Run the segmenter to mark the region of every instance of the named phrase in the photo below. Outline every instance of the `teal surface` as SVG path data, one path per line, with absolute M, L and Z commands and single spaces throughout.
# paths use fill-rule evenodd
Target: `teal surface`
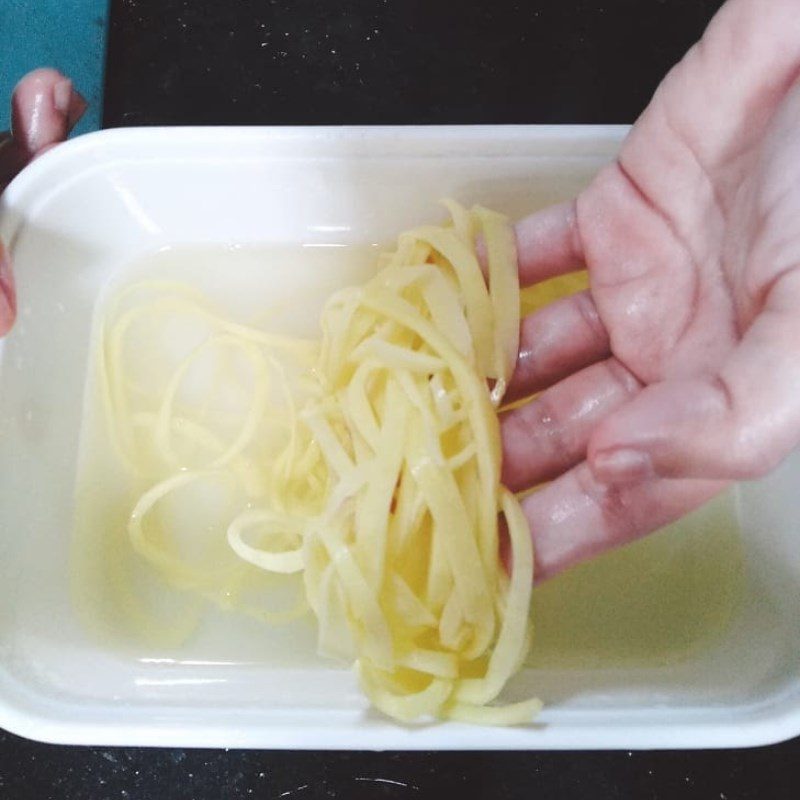
M 90 103 L 89 110 L 75 132 L 82 132 L 98 129 L 102 115 L 102 91 L 108 11 L 108 0 L 0 0 L 0 130 L 6 130 L 9 125 L 9 99 L 14 86 L 25 73 L 39 66 L 53 66 L 68 75 Z

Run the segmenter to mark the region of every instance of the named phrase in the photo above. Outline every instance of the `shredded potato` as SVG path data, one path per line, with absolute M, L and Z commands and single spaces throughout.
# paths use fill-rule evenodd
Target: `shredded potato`
M 508 680 L 522 665 L 530 644 L 529 614 L 534 556 L 527 525 L 515 496 L 500 484 L 500 445 L 497 412 L 517 357 L 520 305 L 513 231 L 503 216 L 482 208 L 468 210 L 448 201 L 453 223 L 441 227 L 427 226 L 401 235 L 396 251 L 381 257 L 379 272 L 365 285 L 337 292 L 323 310 L 320 342 L 276 336 L 225 319 L 200 295 L 184 285 L 151 281 L 128 287 L 113 300 L 103 323 L 99 371 L 111 439 L 144 488 L 130 513 L 128 534 L 132 548 L 174 585 L 235 605 L 244 567 L 277 575 L 298 574 L 318 623 L 320 652 L 351 661 L 372 704 L 404 723 L 430 716 L 483 724 L 517 724 L 531 721 L 541 706 L 537 699 L 494 705 Z M 197 564 L 173 534 L 163 507 L 196 483 L 225 486 L 232 499 L 225 545 L 229 553 Z M 498 558 L 498 516 L 504 516 L 513 554 L 513 574 L 507 577 Z M 131 364 L 147 341 L 163 343 L 161 352 L 145 361 L 144 379 Z M 263 618 L 277 622 L 303 612 L 302 604 L 287 612 L 262 612 Z M 475 245 L 479 235 L 485 243 L 487 274 L 483 276 Z

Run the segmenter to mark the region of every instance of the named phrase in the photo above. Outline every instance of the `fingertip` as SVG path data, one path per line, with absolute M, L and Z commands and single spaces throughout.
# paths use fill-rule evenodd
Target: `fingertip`
M 12 129 L 16 143 L 23 150 L 26 160 L 30 160 L 48 146 L 64 140 L 85 109 L 85 101 L 74 89 L 71 81 L 57 70 L 50 68 L 40 68 L 24 76 L 16 86 L 12 99 Z
M 14 93 L 21 91 L 28 91 L 30 86 L 45 84 L 53 84 L 64 79 L 65 76 L 55 68 L 47 67 L 42 67 L 33 70 L 25 74 L 17 83 L 14 89 Z
M 589 438 L 586 451 L 586 461 L 592 476 L 598 483 L 610 487 L 631 485 L 659 477 L 658 466 L 654 461 L 652 450 L 660 433 L 659 419 L 652 420 L 648 411 L 650 387 L 645 387 L 642 392 L 616 409 L 598 424 Z
M 57 78 L 53 76 L 53 106 L 63 116 L 66 121 L 67 132 L 71 131 L 86 111 L 88 104 L 84 97 L 75 89 L 72 80 L 59 74 Z
M 73 86 L 72 82 L 69 78 L 63 77 L 55 82 L 52 89 L 53 99 L 53 104 L 56 110 L 60 112 L 63 116 L 68 116 L 73 90 Z
M 587 460 L 596 479 L 608 485 L 622 485 L 656 478 L 725 478 L 730 476 L 730 449 L 724 445 L 725 434 L 730 434 L 730 418 L 723 400 L 708 379 L 698 378 L 662 382 L 648 386 L 629 402 L 619 408 L 600 423 L 592 434 L 587 450 Z
M 517 245 L 520 285 L 527 286 L 563 274 L 580 269 L 583 265 L 584 257 L 578 221 L 576 200 L 571 200 L 542 210 L 531 215 L 518 222 L 515 227 Z

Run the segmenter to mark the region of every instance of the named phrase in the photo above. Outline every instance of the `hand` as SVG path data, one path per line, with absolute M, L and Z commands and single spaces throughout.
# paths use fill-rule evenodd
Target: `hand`
M 0 141 L 0 193 L 27 163 L 59 142 L 63 141 L 86 110 L 86 101 L 73 89 L 71 81 L 53 69 L 40 69 L 26 75 L 17 86 L 12 97 L 12 136 Z M 8 332 L 14 321 L 16 313 L 16 303 L 11 266 L 0 241 L 0 337 Z
M 668 75 L 627 138 L 616 162 L 602 171 L 576 201 L 545 210 L 522 221 L 517 228 L 521 283 L 529 284 L 587 265 L 591 290 L 548 306 L 522 322 L 520 357 L 511 389 L 518 396 L 543 391 L 531 404 L 508 413 L 502 421 L 505 482 L 516 490 L 556 479 L 523 502 L 536 547 L 538 579 L 667 524 L 703 503 L 732 480 L 758 478 L 774 468 L 800 441 L 800 17 L 796 0 L 730 0 L 715 17 L 702 39 Z

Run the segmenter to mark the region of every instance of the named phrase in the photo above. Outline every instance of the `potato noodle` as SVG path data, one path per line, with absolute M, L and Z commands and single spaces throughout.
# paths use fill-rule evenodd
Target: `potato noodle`
M 521 307 L 513 229 L 502 215 L 479 207 L 468 210 L 447 200 L 452 221 L 442 226 L 425 226 L 400 235 L 395 251 L 381 256 L 376 274 L 366 284 L 336 292 L 323 310 L 319 341 L 272 334 L 228 320 L 200 293 L 180 283 L 145 280 L 114 295 L 103 319 L 98 371 L 111 438 L 120 457 L 147 488 L 130 509 L 128 532 L 131 548 L 174 586 L 218 598 L 236 608 L 242 568 L 251 565 L 274 577 L 295 574 L 305 596 L 295 609 L 262 613 L 268 621 L 281 622 L 311 609 L 317 620 L 320 652 L 353 662 L 363 690 L 376 707 L 403 723 L 431 716 L 481 724 L 518 724 L 532 721 L 541 706 L 536 698 L 498 705 L 501 691 L 523 663 L 529 649 L 533 551 L 527 524 L 516 497 L 501 485 L 498 410 L 516 361 Z M 214 546 L 226 548 L 228 561 L 198 563 L 170 527 L 168 510 L 213 489 L 225 496 L 226 533 Z M 508 576 L 499 560 L 499 519 L 508 530 L 513 568 Z M 154 356 L 137 364 L 138 344 L 146 342 Z

